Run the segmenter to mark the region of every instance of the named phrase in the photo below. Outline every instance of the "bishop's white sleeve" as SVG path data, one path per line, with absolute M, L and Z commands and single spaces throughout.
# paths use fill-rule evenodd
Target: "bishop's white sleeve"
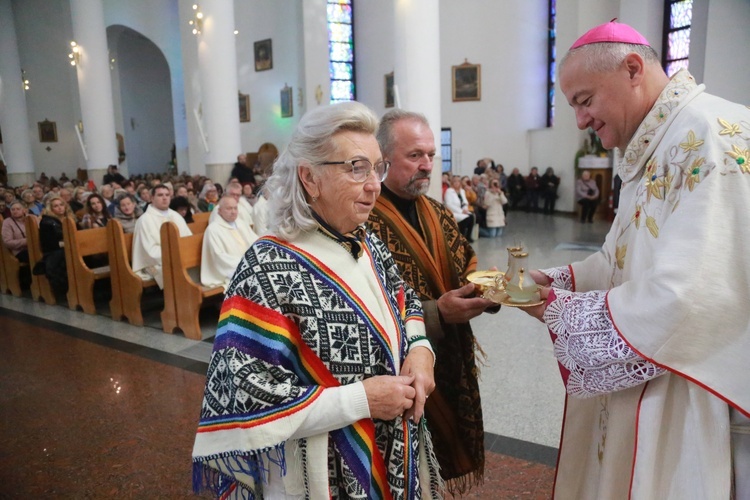
M 584 398 L 610 393 L 636 386 L 663 374 L 667 371 L 639 356 L 619 335 L 613 323 L 606 304 L 607 291 L 576 293 L 554 288 L 550 293 L 543 318 L 549 330 L 554 346 L 554 353 L 558 361 L 564 384 L 569 395 Z

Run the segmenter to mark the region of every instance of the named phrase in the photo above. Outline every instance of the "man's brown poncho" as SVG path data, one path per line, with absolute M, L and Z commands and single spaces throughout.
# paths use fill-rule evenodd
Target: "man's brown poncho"
M 447 325 L 441 321 L 437 328 L 426 325 L 437 356 L 435 370 L 436 389 L 427 401 L 425 412 L 442 475 L 452 493 L 462 493 L 482 481 L 484 468 L 483 422 L 475 359 L 476 342 L 469 323 Z M 372 231 L 388 246 L 405 279 L 418 294 L 423 303 L 426 322 L 430 317 L 438 318 L 436 301 L 442 294 L 466 284 L 465 276 L 476 268 L 477 259 L 473 249 L 461 235 L 453 215 L 441 204 L 426 196 L 420 196 L 415 202 L 423 239 L 386 196 L 380 195 L 369 220 Z

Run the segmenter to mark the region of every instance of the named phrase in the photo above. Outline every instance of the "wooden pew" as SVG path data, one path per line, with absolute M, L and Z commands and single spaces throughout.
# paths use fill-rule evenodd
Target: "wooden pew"
M 109 253 L 109 260 L 112 291 L 112 298 L 110 302 L 110 308 L 112 319 L 118 321 L 125 317 L 131 325 L 141 326 L 144 324 L 141 308 L 141 301 L 143 290 L 157 285 L 155 279 L 144 280 L 132 271 L 132 257 L 133 233 L 124 233 L 120 222 L 112 218 L 107 225 L 107 237 Z
M 187 225 L 193 234 L 196 234 L 205 232 L 210 216 L 211 212 L 200 212 L 202 213 L 193 214 L 193 222 Z
M 69 309 L 76 310 L 79 305 L 85 313 L 96 314 L 96 307 L 94 301 L 94 285 L 95 281 L 111 277 L 109 265 L 94 268 L 90 268 L 84 260 L 84 257 L 100 254 L 108 254 L 108 249 L 106 228 L 95 228 L 78 231 L 75 222 L 72 218 L 64 218 L 63 223 L 63 232 L 68 280 L 68 290 L 67 297 Z
M 26 227 L 27 247 L 29 255 L 29 267 L 33 270 L 37 263 L 41 261 L 43 256 L 40 245 L 38 219 L 33 215 L 26 215 Z M 37 301 L 41 299 L 46 303 L 50 305 L 56 304 L 56 298 L 48 279 L 45 275 L 36 275 L 32 273 L 32 279 L 31 286 L 32 298 Z
M 188 273 L 188 269 L 201 266 L 203 233 L 195 234 L 185 237 L 180 237 L 178 228 L 174 223 L 168 222 L 161 226 L 161 238 L 162 260 L 164 280 L 164 309 L 161 314 L 163 331 L 172 334 L 175 328 L 180 328 L 186 337 L 195 340 L 202 340 L 199 318 L 199 311 L 204 299 L 218 295 L 223 294 L 223 287 L 219 286 L 211 288 L 207 288 L 193 281 Z
M 28 264 L 20 262 L 5 245 L 4 243 L 0 242 L 0 293 L 10 293 L 19 298 L 22 294 L 19 274 L 22 267 L 28 267 Z M 0 216 L 0 228 L 2 225 L 4 217 Z

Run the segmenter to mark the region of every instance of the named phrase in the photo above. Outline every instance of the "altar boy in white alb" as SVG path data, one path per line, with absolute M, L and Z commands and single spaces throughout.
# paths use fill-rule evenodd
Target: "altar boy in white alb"
M 216 211 L 219 216 L 209 223 L 204 235 L 202 251 L 201 274 L 201 282 L 204 286 L 211 287 L 221 285 L 225 290 L 238 264 L 249 247 L 258 237 L 247 224 L 238 223 L 238 204 L 234 197 L 226 194 L 220 201 Z
M 169 188 L 163 184 L 152 187 L 151 194 L 151 203 L 143 215 L 138 219 L 134 230 L 132 267 L 135 273 L 145 280 L 154 279 L 157 283 L 160 289 L 163 289 L 163 276 L 160 231 L 161 225 L 166 222 L 174 222 L 177 226 L 181 237 L 190 236 L 191 232 L 182 216 L 174 210 L 169 209 L 171 197 Z

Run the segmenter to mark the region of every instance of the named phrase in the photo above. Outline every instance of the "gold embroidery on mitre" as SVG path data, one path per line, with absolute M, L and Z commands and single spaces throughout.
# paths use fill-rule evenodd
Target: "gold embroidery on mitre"
M 659 233 L 659 229 L 655 219 L 654 218 L 654 217 L 649 216 L 646 220 L 646 225 L 649 230 L 649 231 L 654 238 L 658 238 Z

